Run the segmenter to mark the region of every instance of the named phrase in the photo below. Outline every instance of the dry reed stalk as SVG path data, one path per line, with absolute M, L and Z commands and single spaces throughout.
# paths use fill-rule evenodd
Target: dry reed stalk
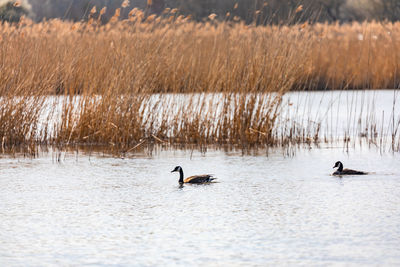
M 247 146 L 318 142 L 321 124 L 316 123 L 314 128 L 305 129 L 294 124 L 288 126 L 281 136 L 274 131 L 279 116 L 282 94 L 292 89 L 341 88 L 395 88 L 399 86 L 398 24 L 382 24 L 374 23 L 343 25 L 306 25 L 257 27 L 240 23 L 211 21 L 203 23 L 197 23 L 176 15 L 175 11 L 168 11 L 170 18 L 145 18 L 141 10 L 130 11 L 128 20 L 119 20 L 119 9 L 115 14 L 113 23 L 102 26 L 98 23 L 74 23 L 52 20 L 37 24 L 29 23 L 12 24 L 4 23 L 0 26 L 0 93 L 1 97 L 0 136 L 4 147 L 12 147 L 22 144 L 48 141 L 61 147 L 70 144 L 105 145 L 120 151 L 129 151 L 145 140 L 152 142 L 166 141 L 172 144 L 235 144 Z M 39 118 L 44 109 L 55 109 L 44 104 L 43 95 L 63 95 L 61 118 L 55 122 L 52 132 L 48 129 L 38 130 Z M 154 101 L 155 95 L 185 93 L 185 105 L 176 107 L 162 97 Z M 199 97 L 198 92 L 205 92 L 208 96 Z M 99 13 L 104 14 L 104 8 Z

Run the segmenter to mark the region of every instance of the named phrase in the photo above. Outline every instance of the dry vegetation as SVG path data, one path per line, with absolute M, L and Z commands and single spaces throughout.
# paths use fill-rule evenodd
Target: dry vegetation
M 3 23 L 0 27 L 0 136 L 3 151 L 12 150 L 22 145 L 27 152 L 35 154 L 37 144 L 49 144 L 62 147 L 86 144 L 104 146 L 120 152 L 130 152 L 147 142 L 155 142 L 172 144 L 221 145 L 227 144 L 248 147 L 259 145 L 272 146 L 292 142 L 303 142 L 311 137 L 278 136 L 274 130 L 281 106 L 282 95 L 289 90 L 298 89 L 372 88 L 395 88 L 399 87 L 398 50 L 400 31 L 399 24 L 383 24 L 373 23 L 346 25 L 306 25 L 257 27 L 240 23 L 210 21 L 198 24 L 169 10 L 164 18 L 149 17 L 145 19 L 141 11 L 133 10 L 127 20 L 118 20 L 118 11 L 110 24 L 100 25 L 95 18 L 86 23 L 72 23 L 53 20 L 36 24 L 24 19 L 18 24 Z
M 305 88 L 316 89 L 398 89 L 400 85 L 400 23 L 373 23 L 360 23 L 338 25 L 318 24 L 311 27 L 309 31 L 305 30 L 305 37 L 312 41 L 312 47 L 307 62 L 308 67 L 305 68 L 304 75 L 309 77 L 309 83 L 304 84 Z

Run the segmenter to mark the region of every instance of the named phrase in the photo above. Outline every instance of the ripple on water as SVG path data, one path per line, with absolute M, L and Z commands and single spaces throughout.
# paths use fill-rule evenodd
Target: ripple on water
M 205 155 L 180 152 L 162 152 L 153 158 L 120 159 L 97 156 L 76 158 L 67 156 L 61 164 L 52 163 L 51 155 L 32 160 L 0 158 L 0 264 L 4 266 L 33 265 L 133 265 L 241 265 L 290 264 L 315 265 L 336 264 L 389 265 L 400 264 L 400 167 L 398 155 L 381 155 L 368 151 L 345 154 L 340 150 L 315 149 L 311 151 L 300 151 L 294 158 L 286 158 L 274 153 L 267 158 L 263 156 L 244 156 L 211 151 Z M 178 175 L 169 173 L 176 164 L 183 166 L 186 174 L 214 173 L 218 178 L 218 184 L 178 186 Z M 333 163 L 339 158 L 348 166 L 374 173 L 361 177 L 334 177 L 330 175 Z

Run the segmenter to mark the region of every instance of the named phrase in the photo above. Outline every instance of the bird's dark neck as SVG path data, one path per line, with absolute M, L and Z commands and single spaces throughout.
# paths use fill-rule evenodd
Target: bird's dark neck
M 183 170 L 181 169 L 179 170 L 180 176 L 179 183 L 184 183 L 184 177 Z
M 340 163 L 338 169 L 339 172 L 342 172 L 343 170 L 343 165 L 344 164 Z

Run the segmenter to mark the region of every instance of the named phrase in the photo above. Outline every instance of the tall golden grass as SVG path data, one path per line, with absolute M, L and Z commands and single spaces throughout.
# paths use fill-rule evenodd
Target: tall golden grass
M 305 38 L 309 38 L 312 43 L 310 53 L 307 59 L 307 66 L 301 76 L 306 78 L 306 83 L 301 84 L 302 87 L 308 89 L 396 89 L 400 88 L 400 41 L 400 22 L 393 23 L 379 22 L 365 22 L 339 25 L 319 24 L 309 27 L 309 30 L 305 30 Z
M 399 84 L 398 53 L 399 24 L 371 23 L 344 25 L 327 25 L 259 26 L 212 20 L 202 23 L 193 22 L 171 11 L 162 18 L 152 16 L 145 18 L 142 11 L 133 9 L 128 20 L 119 20 L 117 14 L 110 24 L 101 25 L 96 18 L 84 23 L 75 23 L 53 20 L 36 24 L 24 18 L 17 24 L 3 23 L 0 27 L 0 135 L 3 151 L 24 145 L 29 153 L 34 153 L 35 145 L 45 143 L 61 147 L 84 144 L 105 146 L 123 152 L 130 152 L 146 142 L 205 145 L 212 144 L 228 144 L 246 147 L 260 145 L 271 146 L 288 142 L 274 134 L 282 95 L 292 89 L 397 88 Z M 186 93 L 181 106 L 167 99 L 168 94 Z M 46 98 L 57 94 L 56 102 L 52 104 Z M 43 113 L 47 114 L 48 122 L 43 123 Z

